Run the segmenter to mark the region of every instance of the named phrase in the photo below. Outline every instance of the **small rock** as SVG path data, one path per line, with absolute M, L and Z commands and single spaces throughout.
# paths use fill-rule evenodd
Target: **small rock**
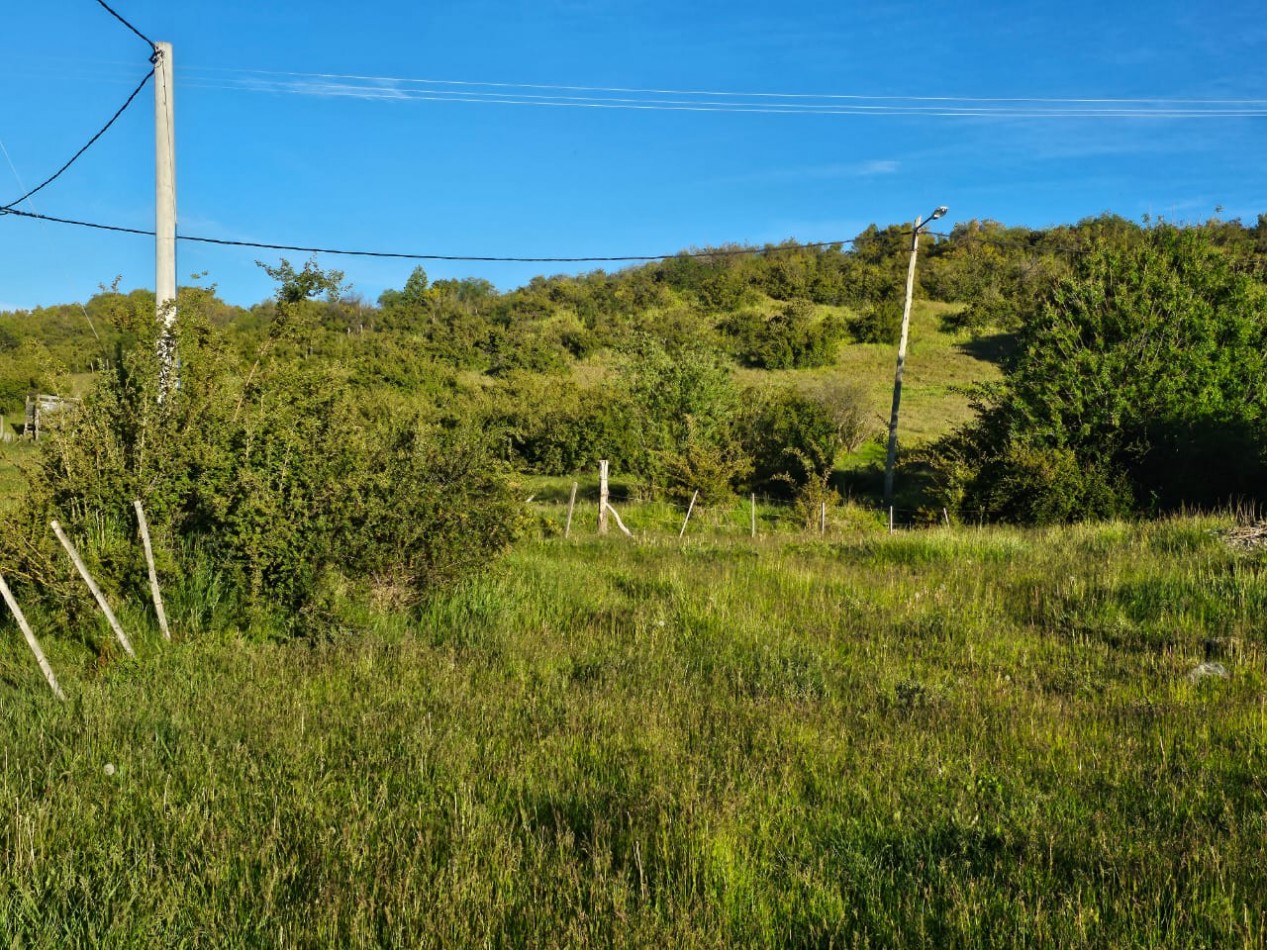
M 1203 662 L 1195 667 L 1187 673 L 1186 678 L 1191 682 L 1195 682 L 1209 677 L 1226 678 L 1229 676 L 1228 670 L 1220 663 L 1212 662 Z
M 112 763 L 106 763 L 104 767 L 104 771 L 107 776 L 113 776 L 116 772 L 116 766 Z

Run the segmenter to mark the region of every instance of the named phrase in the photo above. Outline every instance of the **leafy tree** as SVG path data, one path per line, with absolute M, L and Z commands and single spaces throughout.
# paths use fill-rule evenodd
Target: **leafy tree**
M 718 469 L 726 469 L 726 481 L 733 485 L 746 476 L 747 464 L 741 453 L 735 426 L 741 397 L 730 372 L 714 352 L 703 350 L 681 350 L 670 354 L 652 341 L 644 341 L 638 350 L 628 355 L 622 372 L 622 388 L 629 405 L 629 429 L 634 448 L 629 468 L 653 490 L 665 490 L 688 495 L 702 485 L 689 482 L 708 471 L 710 486 L 716 486 Z

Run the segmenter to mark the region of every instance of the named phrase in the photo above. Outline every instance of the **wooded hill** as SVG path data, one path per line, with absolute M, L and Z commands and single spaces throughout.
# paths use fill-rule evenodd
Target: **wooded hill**
M 248 364 L 263 345 L 299 366 L 339 366 L 370 406 L 408 405 L 434 419 L 473 419 L 503 434 L 511 460 L 522 470 L 561 475 L 590 467 L 603 456 L 655 492 L 794 486 L 822 476 L 877 429 L 877 415 L 841 355 L 856 343 L 896 343 L 910 242 L 909 226 L 868 227 L 848 245 L 709 248 L 618 271 L 541 277 L 503 294 L 482 278 L 429 281 L 422 268 L 371 304 L 344 286 L 339 272 L 283 264 L 269 271 L 305 304 L 301 328 L 272 343 L 279 300 L 244 308 L 224 304 L 210 291 L 194 292 L 200 317 Z M 938 304 L 942 328 L 968 345 L 988 339 L 1015 381 L 975 391 L 982 421 L 915 459 L 935 474 L 929 499 L 977 516 L 1040 521 L 1195 503 L 1214 504 L 1262 493 L 1261 409 L 1262 289 L 1267 271 L 1267 214 L 1253 226 L 1216 219 L 1182 228 L 1106 215 L 1067 226 L 1036 230 L 973 220 L 922 240 L 916 297 Z M 29 393 L 74 387 L 73 375 L 116 364 L 119 354 L 150 333 L 154 298 L 148 291 L 118 292 L 117 282 L 85 303 L 0 314 L 0 410 L 12 416 Z M 1231 469 L 1213 480 L 1197 475 L 1218 454 L 1233 454 Z M 835 366 L 841 371 L 802 377 L 770 372 Z M 1168 469 L 1183 469 L 1181 485 L 1155 471 L 1163 455 Z M 745 382 L 768 383 L 745 395 L 733 371 L 745 366 Z

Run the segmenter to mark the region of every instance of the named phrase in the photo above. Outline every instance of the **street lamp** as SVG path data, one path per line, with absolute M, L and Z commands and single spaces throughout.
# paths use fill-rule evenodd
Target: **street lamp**
M 894 468 L 897 448 L 897 435 L 902 384 L 908 339 L 917 252 L 920 235 L 929 224 L 945 215 L 949 209 L 945 206 L 938 206 L 928 217 L 926 221 L 919 217 L 916 218 L 912 234 L 911 254 L 907 277 L 905 303 L 901 327 L 889 431 L 883 495 L 885 507 L 891 506 L 893 501 Z

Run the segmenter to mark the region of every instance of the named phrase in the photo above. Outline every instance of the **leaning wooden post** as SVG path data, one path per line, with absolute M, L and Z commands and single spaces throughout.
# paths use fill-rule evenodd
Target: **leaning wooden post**
M 685 531 L 690 519 L 692 511 L 698 497 L 699 491 L 695 490 L 687 510 L 683 525 L 679 533 L 679 541 L 683 538 Z
M 568 508 L 567 518 L 564 536 L 566 540 L 570 535 L 570 531 L 572 523 L 575 504 L 578 487 L 578 483 L 574 481 L 571 491 Z
M 943 506 L 943 514 L 944 522 L 946 527 L 950 527 L 950 521 L 947 508 Z
M 756 522 L 755 499 L 755 492 L 751 494 L 750 504 L 751 526 L 751 535 L 754 539 L 756 536 Z
M 129 656 L 135 656 L 134 650 L 100 589 L 90 574 L 76 549 L 64 532 L 58 521 L 54 520 L 50 523 L 53 530 L 95 598 L 121 645 Z
M 600 490 L 598 524 L 598 534 L 603 535 L 608 534 L 608 505 L 609 491 L 608 484 L 609 464 L 608 460 L 600 460 Z
M 607 510 L 615 520 L 618 527 L 626 536 L 632 538 L 633 534 L 624 524 L 620 517 L 618 512 L 609 503 L 606 510 Z
M 142 501 L 134 499 L 134 504 L 146 559 L 152 596 L 161 631 L 166 640 L 171 641 L 171 636 L 166 617 L 154 560 L 147 520 L 142 507 Z
M 0 593 L 12 612 L 23 634 L 56 698 L 62 701 L 66 699 L 46 658 L 15 598 L 2 575 L 0 575 Z

